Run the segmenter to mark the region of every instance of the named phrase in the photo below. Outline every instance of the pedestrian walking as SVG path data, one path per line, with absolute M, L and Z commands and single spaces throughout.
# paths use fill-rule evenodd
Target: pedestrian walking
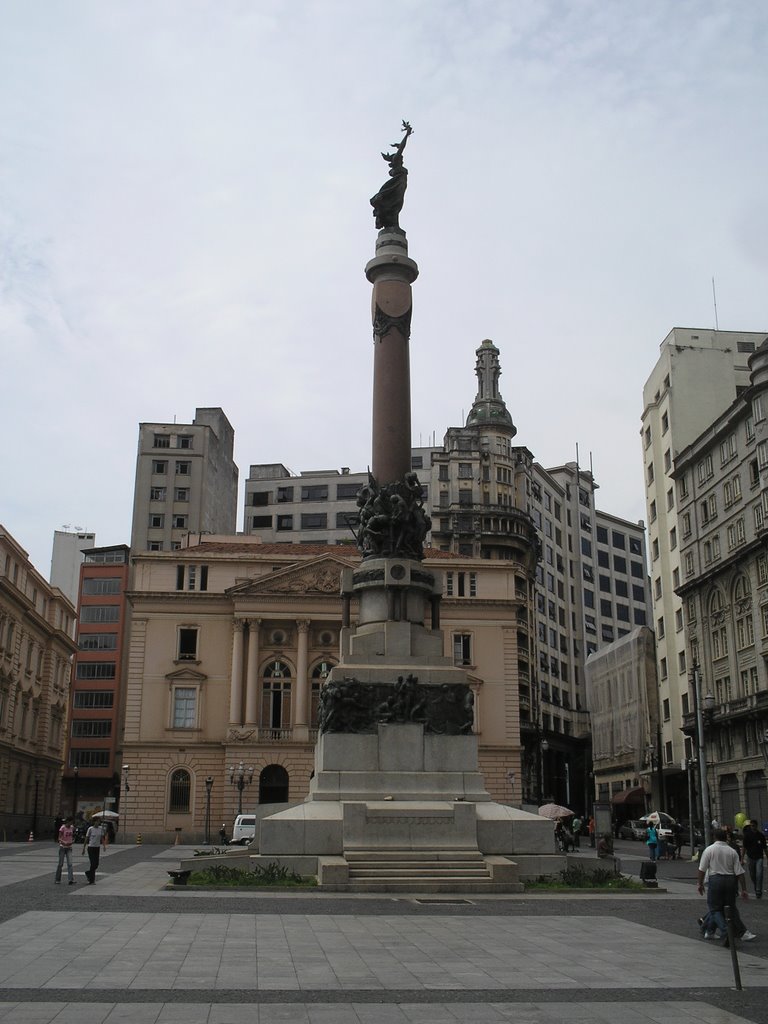
M 753 819 L 745 824 L 742 833 L 744 856 L 746 862 L 748 873 L 753 885 L 756 898 L 760 899 L 762 895 L 764 868 L 764 860 L 768 855 L 768 843 L 765 836 L 759 828 L 757 820 Z
M 58 832 L 58 862 L 55 875 L 55 883 L 59 884 L 61 880 L 63 865 L 65 861 L 67 865 L 68 879 L 69 886 L 74 884 L 74 878 L 72 860 L 72 847 L 74 839 L 74 835 L 73 820 L 71 816 L 65 819 Z
M 590 841 L 590 846 L 595 848 L 595 824 L 594 817 L 590 816 L 588 820 L 588 833 Z
M 224 845 L 226 845 L 227 840 L 226 827 L 225 823 L 223 823 L 219 831 L 220 842 Z
M 574 817 L 572 824 L 572 832 L 573 832 L 575 848 L 580 849 L 580 835 L 582 827 L 582 820 L 578 815 Z
M 96 875 L 99 864 L 101 850 L 105 843 L 105 833 L 102 825 L 91 823 L 86 833 L 84 841 L 83 854 L 87 851 L 90 863 L 89 870 L 85 872 L 89 884 L 94 884 L 96 879 Z
M 707 895 L 708 915 L 700 921 L 704 939 L 714 939 L 714 927 L 718 928 L 728 945 L 726 920 L 724 911 L 727 907 L 731 912 L 735 937 L 747 941 L 754 940 L 757 936 L 746 928 L 740 916 L 736 903 L 737 891 L 740 890 L 743 900 L 748 898 L 744 870 L 737 852 L 728 844 L 726 830 L 718 828 L 715 832 L 715 841 L 704 850 L 698 864 L 698 892 L 703 895 L 705 878 L 707 878 Z
M 658 836 L 656 826 L 652 823 L 648 823 L 646 843 L 648 847 L 650 859 L 653 863 L 658 859 Z

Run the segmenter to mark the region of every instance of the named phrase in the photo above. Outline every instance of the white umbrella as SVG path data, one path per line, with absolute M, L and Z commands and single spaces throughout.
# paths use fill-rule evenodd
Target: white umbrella
M 109 810 L 103 810 L 95 812 L 91 815 L 92 818 L 119 819 L 119 813 Z
M 551 803 L 540 806 L 537 813 L 541 816 L 553 820 L 560 818 L 573 817 L 574 812 L 563 806 Z
M 675 823 L 675 819 L 666 813 L 658 811 L 654 811 L 638 820 L 666 827 L 670 827 Z

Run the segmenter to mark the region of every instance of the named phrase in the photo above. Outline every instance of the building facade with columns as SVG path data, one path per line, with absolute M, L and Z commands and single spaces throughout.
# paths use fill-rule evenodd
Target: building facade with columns
M 229 830 L 242 798 L 243 811 L 263 811 L 265 806 L 303 800 L 307 793 L 314 762 L 319 691 L 327 674 L 338 661 L 343 628 L 356 622 L 355 600 L 341 597 L 341 571 L 358 566 L 358 551 L 334 546 L 262 544 L 255 538 L 213 538 L 173 553 L 144 553 L 134 556 L 126 690 L 123 759 L 130 768 L 130 791 L 122 793 L 121 811 L 129 832 L 166 839 L 175 833 L 197 842 L 205 835 L 206 778 L 212 778 L 210 816 L 216 834 L 222 821 Z M 503 802 L 521 801 L 518 645 L 528 636 L 524 613 L 531 596 L 526 568 L 513 560 L 493 561 L 428 550 L 424 566 L 443 574 L 441 613 L 445 653 L 467 669 L 475 695 L 475 729 L 479 737 L 480 763 L 490 795 Z M 243 764 L 247 781 L 241 794 L 230 782 L 230 769 Z M 253 768 L 253 783 L 247 785 L 248 768 Z

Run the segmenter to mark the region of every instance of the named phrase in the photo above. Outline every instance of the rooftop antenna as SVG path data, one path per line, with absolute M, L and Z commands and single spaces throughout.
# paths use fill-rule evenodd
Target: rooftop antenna
M 716 294 L 715 279 L 712 275 L 712 283 L 713 301 L 715 321 L 715 329 L 719 330 Z

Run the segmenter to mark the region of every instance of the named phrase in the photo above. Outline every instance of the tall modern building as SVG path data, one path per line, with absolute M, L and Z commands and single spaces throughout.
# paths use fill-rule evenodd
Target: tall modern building
M 134 551 L 165 551 L 178 549 L 188 542 L 189 536 L 211 533 L 234 534 L 236 529 L 238 470 L 233 460 L 235 432 L 221 408 L 198 408 L 191 424 L 140 423 L 131 542 Z
M 523 600 L 517 614 L 515 697 L 519 705 L 523 752 L 518 793 L 526 803 L 535 803 L 546 795 L 585 807 L 591 798 L 589 774 L 589 720 L 584 688 L 584 662 L 591 652 L 649 621 L 649 611 L 644 528 L 595 508 L 593 476 L 573 462 L 548 470 L 538 464 L 528 447 L 513 444 L 518 432 L 499 389 L 501 368 L 498 348 L 488 339 L 476 350 L 477 393 L 464 425 L 448 428 L 441 447 L 412 448 L 411 465 L 418 475 L 433 524 L 428 541 L 435 549 L 477 562 L 506 561 L 515 572 L 515 600 Z M 283 464 L 252 465 L 246 485 L 244 533 L 258 535 L 264 543 L 311 543 L 348 544 L 354 540 L 358 509 L 356 497 L 368 476 L 345 469 L 292 474 Z M 472 598 L 468 574 L 455 577 L 456 597 Z
M 0 833 L 10 838 L 25 838 L 31 832 L 36 836 L 51 835 L 55 816 L 59 813 L 59 803 L 71 659 L 74 650 L 75 608 L 60 590 L 51 586 L 29 561 L 27 554 L 13 537 L 0 525 Z
M 124 638 L 127 634 L 127 599 L 130 549 L 125 545 L 93 548 L 87 552 L 81 569 L 78 602 L 77 652 L 75 657 L 70 693 L 69 724 L 63 785 L 65 792 L 63 805 L 76 813 L 103 808 L 110 797 L 117 803 L 120 794 L 121 760 L 118 756 L 122 741 Z
M 659 358 L 643 390 L 642 438 L 649 537 L 654 630 L 656 635 L 659 706 L 663 710 L 660 741 L 665 792 L 658 796 L 670 807 L 687 805 L 687 778 L 681 766 L 685 756 L 683 717 L 689 705 L 690 668 L 686 654 L 683 604 L 678 592 L 684 578 L 681 557 L 682 528 L 679 517 L 679 486 L 673 476 L 677 454 L 690 445 L 721 415 L 750 384 L 748 358 L 765 338 L 764 334 L 676 328 L 662 341 Z
M 50 576 L 51 585 L 58 588 L 65 594 L 72 604 L 76 605 L 80 578 L 80 570 L 84 557 L 84 552 L 95 546 L 95 533 L 71 530 L 54 531 Z

